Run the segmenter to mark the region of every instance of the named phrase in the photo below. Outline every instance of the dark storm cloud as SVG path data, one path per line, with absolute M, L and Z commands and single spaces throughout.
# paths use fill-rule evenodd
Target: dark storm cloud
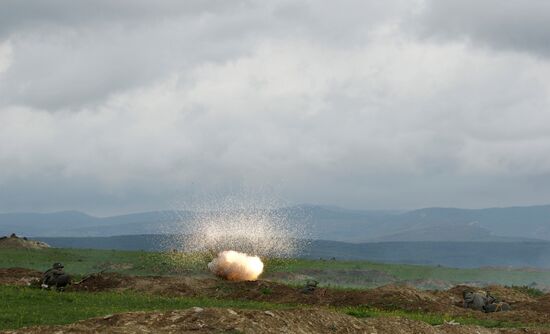
M 493 0 L 476 1 L 472 0 L 450 0 L 446 1 L 428 0 L 425 4 L 425 9 L 419 17 L 415 18 L 413 25 L 420 24 L 422 35 L 438 38 L 443 41 L 447 40 L 464 39 L 483 46 L 500 49 L 530 53 L 546 57 L 550 56 L 550 2 L 542 0 L 525 1 L 521 0 L 511 0 L 507 1 Z
M 0 18 L 0 36 L 18 32 L 22 32 L 36 28 L 61 27 L 65 26 L 73 29 L 77 27 L 93 24 L 123 24 L 127 23 L 146 24 L 174 17 L 182 17 L 222 11 L 234 8 L 246 3 L 247 1 L 195 0 L 178 1 L 166 0 L 158 1 L 152 6 L 150 1 L 142 0 L 129 0 L 111 1 L 107 0 L 89 1 L 71 1 L 65 0 L 33 1 L 4 0 L 1 5 Z
M 242 1 L 162 1 L 153 6 L 148 1 L 110 1 L 88 2 L 61 1 L 31 2 L 9 1 L 4 3 L 0 12 L 0 36 L 10 41 L 16 53 L 12 66 L 0 83 L 0 102 L 12 104 L 22 104 L 51 110 L 72 109 L 93 105 L 118 92 L 152 82 L 174 71 L 182 70 L 199 62 L 226 59 L 241 54 L 247 45 L 246 34 L 249 26 L 257 24 L 254 17 L 247 13 L 254 8 Z M 221 26 L 233 31 L 236 35 L 229 39 L 222 34 Z M 244 12 L 234 14 L 226 11 L 240 9 Z
M 110 96 L 126 90 L 149 84 L 176 72 L 185 71 L 201 63 L 229 61 L 247 55 L 263 40 L 301 38 L 330 45 L 346 47 L 364 44 L 372 27 L 403 11 L 398 5 L 403 2 L 397 1 L 382 5 L 375 3 L 367 5 L 355 0 L 319 7 L 307 1 L 276 1 L 262 5 L 249 1 L 161 1 L 153 5 L 146 1 L 119 1 L 79 2 L 58 0 L 29 2 L 11 1 L 4 2 L 0 14 L 0 36 L 8 39 L 16 52 L 13 63 L 0 82 L 0 104 L 21 104 L 52 111 L 63 109 L 74 110 L 84 107 L 92 107 Z

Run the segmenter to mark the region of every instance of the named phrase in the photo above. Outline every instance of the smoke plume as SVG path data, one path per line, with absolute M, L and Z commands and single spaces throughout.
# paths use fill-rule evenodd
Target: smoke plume
M 255 256 L 249 256 L 248 254 L 230 250 L 219 252 L 217 257 L 212 260 L 208 265 L 208 268 L 216 275 L 228 280 L 237 281 L 252 281 L 257 279 L 263 270 L 263 263 L 259 257 Z

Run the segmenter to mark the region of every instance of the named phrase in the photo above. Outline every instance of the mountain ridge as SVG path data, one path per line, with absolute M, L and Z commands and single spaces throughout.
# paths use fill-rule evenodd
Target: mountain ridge
M 273 209 L 274 216 L 285 217 L 286 223 L 293 225 L 305 225 L 311 233 L 311 238 L 350 242 L 414 241 L 505 241 L 550 240 L 550 205 L 521 206 L 473 209 L 431 207 L 402 212 L 389 210 L 358 210 L 324 206 L 307 205 Z M 35 237 L 80 237 L 172 233 L 189 233 L 187 223 L 191 222 L 197 213 L 187 210 L 165 210 L 132 213 L 105 217 L 97 217 L 78 211 L 63 211 L 48 213 L 0 213 L 0 235 L 13 233 Z

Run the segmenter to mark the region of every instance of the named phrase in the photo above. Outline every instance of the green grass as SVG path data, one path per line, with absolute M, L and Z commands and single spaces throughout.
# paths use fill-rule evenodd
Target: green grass
M 363 278 L 355 273 L 345 274 L 345 270 L 377 270 L 388 274 L 401 281 L 427 279 L 447 281 L 455 284 L 467 282 L 493 283 L 507 285 L 523 286 L 535 282 L 543 286 L 550 286 L 550 271 L 525 271 L 488 268 L 474 269 L 463 269 L 429 266 L 397 264 L 384 264 L 365 261 L 345 261 L 290 259 L 266 259 L 265 264 L 266 272 L 264 277 L 281 272 L 301 273 L 313 270 L 324 271 L 312 275 L 324 285 L 350 287 L 359 287 L 368 288 L 385 283 L 371 283 L 362 281 Z M 210 258 L 204 254 L 167 254 L 151 252 L 73 249 L 57 249 L 53 248 L 42 250 L 0 249 L 0 267 L 23 267 L 43 271 L 50 267 L 53 262 L 63 262 L 67 272 L 77 276 L 99 271 L 105 269 L 129 275 L 171 275 L 180 273 L 193 274 L 207 274 L 206 264 Z M 303 284 L 303 282 L 291 282 L 297 284 Z
M 544 292 L 538 289 L 528 286 L 518 286 L 512 285 L 514 286 L 507 286 L 507 288 L 510 288 L 522 293 L 524 293 L 532 297 L 540 297 L 544 295 Z
M 337 310 L 359 318 L 380 317 L 402 317 L 427 323 L 431 325 L 440 325 L 446 322 L 454 321 L 464 325 L 476 325 L 489 328 L 508 328 L 529 327 L 530 324 L 497 320 L 472 318 L 466 317 L 457 317 L 445 314 L 430 313 L 422 312 L 410 312 L 398 310 L 391 311 L 385 310 L 380 310 L 375 308 L 363 307 L 345 307 Z
M 208 298 L 198 298 L 182 297 L 172 298 L 128 292 L 120 293 L 109 292 L 91 293 L 80 293 L 70 292 L 60 293 L 20 287 L 0 286 L 0 329 L 8 329 L 34 325 L 61 324 L 71 323 L 78 320 L 120 312 L 181 309 L 194 306 L 207 307 L 223 307 L 257 309 L 270 309 L 300 307 L 307 307 L 298 305 L 285 305 L 263 302 L 223 300 Z M 81 249 L 51 249 L 42 250 L 0 249 L 0 267 L 23 267 L 42 271 L 48 268 L 55 262 L 63 262 L 68 273 L 78 276 L 106 269 L 128 275 L 167 275 L 183 273 L 192 274 L 207 274 L 206 264 L 210 258 L 204 254 L 183 255 L 136 251 L 87 250 Z M 516 289 L 534 296 L 540 295 L 541 291 L 525 286 L 533 282 L 550 286 L 550 272 L 544 272 L 496 269 L 460 269 L 414 265 L 388 264 L 373 263 L 366 261 L 331 261 L 292 259 L 267 259 L 265 263 L 266 275 L 289 272 L 322 271 L 329 278 L 334 275 L 334 283 L 327 283 L 334 288 L 350 288 L 350 286 L 337 285 L 346 270 L 377 270 L 393 276 L 399 280 L 433 279 L 458 283 L 470 281 L 485 282 L 513 285 Z M 488 327 L 520 327 L 526 324 L 471 318 L 458 318 L 443 314 L 436 314 L 381 310 L 365 307 L 334 308 L 334 310 L 358 317 L 372 317 L 399 316 L 421 321 L 434 325 L 441 324 L 446 321 L 455 320 L 462 324 L 472 324 Z M 268 295 L 274 292 L 265 287 L 260 293 Z M 303 286 L 303 282 L 289 282 L 298 286 Z M 355 272 L 350 276 L 358 276 Z
M 182 309 L 193 307 L 216 307 L 240 309 L 255 309 L 264 310 L 302 308 L 312 306 L 281 304 L 265 302 L 228 300 L 209 298 L 185 297 L 165 297 L 129 292 L 118 293 L 110 292 L 89 293 L 85 292 L 59 292 L 34 289 L 26 287 L 0 286 L 0 330 L 13 329 L 36 325 L 52 325 L 72 323 L 79 320 L 111 314 L 130 311 L 156 311 Z M 442 314 L 400 311 L 400 310 L 391 311 L 365 307 L 335 307 L 331 310 L 360 318 L 397 316 L 425 322 L 432 325 L 438 325 L 448 321 L 454 320 L 462 324 L 471 324 L 486 327 L 527 327 L 529 324 L 482 319 L 458 317 Z
M 282 271 L 291 272 L 298 272 L 306 270 L 376 270 L 381 271 L 393 276 L 399 280 L 408 280 L 427 279 L 447 281 L 455 283 L 470 282 L 483 282 L 507 285 L 525 285 L 535 282 L 545 285 L 550 285 L 550 271 L 527 271 L 490 268 L 477 268 L 469 269 L 419 265 L 374 263 L 367 261 L 351 261 L 309 260 L 299 259 L 282 261 L 278 260 L 274 262 L 274 268 L 268 270 L 272 272 Z M 269 261 L 265 266 L 269 268 Z
M 21 267 L 43 271 L 50 267 L 54 262 L 62 262 L 65 266 L 66 271 L 72 274 L 82 275 L 103 270 L 113 271 L 129 275 L 159 275 L 176 274 L 183 271 L 199 271 L 204 269 L 206 261 L 202 254 L 184 255 L 175 255 L 160 253 L 140 251 L 101 250 L 81 249 L 65 249 L 51 248 L 42 250 L 12 249 L 0 249 L 0 267 Z
M 251 301 L 221 300 L 211 298 L 177 297 L 173 298 L 126 292 L 122 293 L 106 292 L 95 293 L 63 292 L 48 291 L 24 287 L 0 286 L 0 329 L 13 329 L 27 326 L 38 325 L 65 324 L 88 318 L 129 311 L 145 311 L 183 309 L 196 306 L 201 307 L 218 307 L 256 309 L 280 309 L 293 307 L 290 305 Z

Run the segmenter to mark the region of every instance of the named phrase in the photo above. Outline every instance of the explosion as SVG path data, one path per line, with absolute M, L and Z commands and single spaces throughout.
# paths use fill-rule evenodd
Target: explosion
M 257 197 L 243 199 L 239 197 L 231 197 L 216 201 L 211 205 L 205 205 L 190 211 L 185 211 L 179 220 L 178 231 L 172 242 L 177 244 L 177 248 L 186 254 L 195 254 L 200 258 L 201 254 L 210 256 L 208 266 L 209 270 L 216 275 L 228 280 L 239 281 L 256 280 L 262 272 L 264 265 L 260 258 L 289 258 L 300 252 L 307 243 L 304 222 L 297 219 L 299 210 L 295 209 L 285 209 L 266 201 L 262 201 Z
M 216 275 L 228 280 L 235 281 L 253 281 L 257 279 L 262 272 L 264 266 L 262 260 L 257 256 L 251 256 L 247 254 L 231 250 L 219 252 L 218 256 L 208 263 L 208 269 Z
M 214 256 L 223 251 L 232 250 L 262 257 L 290 258 L 301 251 L 306 239 L 305 224 L 289 217 L 290 211 L 280 209 L 266 201 L 262 201 L 258 199 L 242 199 L 238 197 L 220 200 L 203 208 L 194 209 L 191 217 L 182 217 L 180 227 L 178 247 L 187 253 L 200 252 L 210 253 Z

